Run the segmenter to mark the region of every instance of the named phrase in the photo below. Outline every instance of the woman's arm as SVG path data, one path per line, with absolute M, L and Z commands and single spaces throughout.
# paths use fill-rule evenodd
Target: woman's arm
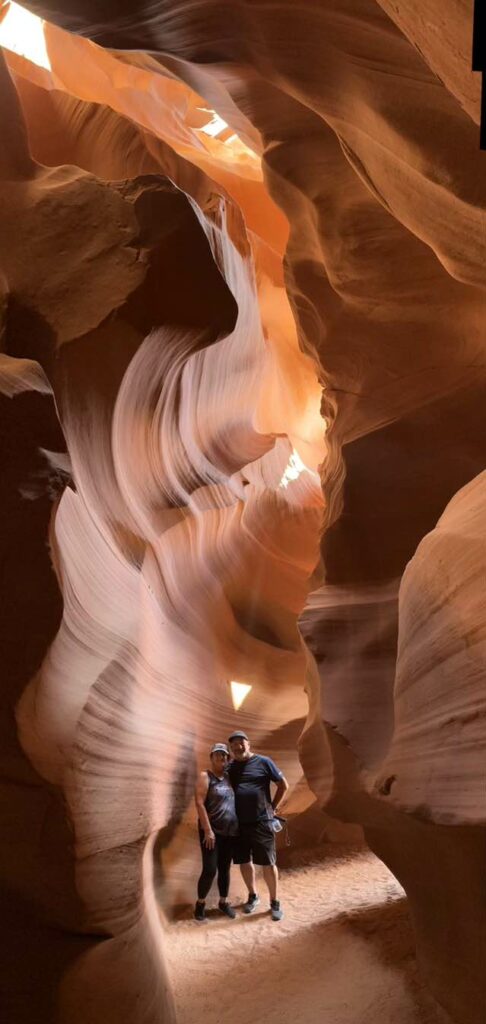
M 208 792 L 209 782 L 207 772 L 200 773 L 196 786 L 195 793 L 195 800 L 199 821 L 204 834 L 204 845 L 209 849 L 213 849 L 215 845 L 215 836 L 211 827 L 205 804 L 205 800 Z

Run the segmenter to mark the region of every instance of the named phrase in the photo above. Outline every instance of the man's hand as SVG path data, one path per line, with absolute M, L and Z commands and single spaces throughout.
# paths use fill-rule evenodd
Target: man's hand
M 210 829 L 205 831 L 204 836 L 204 844 L 208 850 L 214 849 L 215 845 L 215 833 Z

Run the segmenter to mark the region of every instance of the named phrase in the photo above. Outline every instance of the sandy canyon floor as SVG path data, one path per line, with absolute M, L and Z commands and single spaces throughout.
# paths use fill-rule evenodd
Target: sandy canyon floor
M 268 913 L 268 902 L 262 879 L 258 889 L 263 900 L 257 912 L 249 918 L 238 909 L 244 899 L 244 887 L 237 869 L 233 869 L 231 896 L 239 915 L 234 922 L 222 918 L 216 909 L 216 893 L 208 897 L 208 923 L 200 926 L 190 918 L 190 911 L 169 927 L 168 954 L 179 1024 L 248 1024 L 252 1021 L 279 1024 L 446 1024 L 448 1019 L 432 1000 L 420 978 L 414 954 L 412 930 L 405 895 L 396 879 L 374 855 L 367 851 L 344 851 L 331 846 L 324 854 L 304 853 L 281 872 L 281 898 L 286 917 L 279 923 L 272 922 Z

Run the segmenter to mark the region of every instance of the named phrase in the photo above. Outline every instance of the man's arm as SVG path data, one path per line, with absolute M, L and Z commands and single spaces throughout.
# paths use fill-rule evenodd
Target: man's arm
M 215 835 L 211 827 L 205 804 L 205 800 L 208 792 L 209 782 L 207 772 L 201 772 L 195 790 L 195 801 L 200 824 L 205 836 L 204 841 L 204 845 L 209 849 L 213 849 L 215 845 Z
M 272 800 L 272 807 L 275 814 L 278 812 L 279 805 L 280 805 L 285 795 L 289 788 L 289 785 L 285 777 L 282 775 L 276 787 L 276 791 Z

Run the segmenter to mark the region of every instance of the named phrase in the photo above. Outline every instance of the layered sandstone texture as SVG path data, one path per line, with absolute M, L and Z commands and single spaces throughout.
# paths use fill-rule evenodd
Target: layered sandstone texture
M 479 152 L 479 77 L 470 73 L 471 10 L 459 0 L 401 4 L 379 0 L 161 3 L 44 0 L 27 4 L 35 19 L 8 3 L 2 9 L 0 252 L 2 472 L 5 677 L 2 693 L 2 881 L 10 910 L 4 915 L 8 1020 L 30 1019 L 35 998 L 39 1024 L 166 1024 L 175 1016 L 164 960 L 164 915 L 192 893 L 192 786 L 209 744 L 240 724 L 288 773 L 295 834 L 317 840 L 316 805 L 340 821 L 363 828 L 368 842 L 401 881 L 410 901 L 420 966 L 434 996 L 458 1024 L 479 1024 L 484 1019 L 486 614 L 485 341 L 486 154 Z M 252 687 L 238 714 L 231 700 L 231 680 Z

